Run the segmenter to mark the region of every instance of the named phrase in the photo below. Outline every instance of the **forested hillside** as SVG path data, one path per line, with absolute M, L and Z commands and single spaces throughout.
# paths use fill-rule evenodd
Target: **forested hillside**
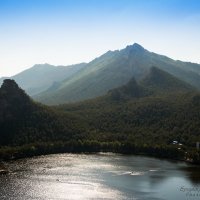
M 51 107 L 49 107 L 36 103 L 12 80 L 5 80 L 0 90 L 0 138 L 0 157 L 6 159 L 14 157 L 20 157 L 50 153 L 63 152 L 87 152 L 110 151 L 115 152 L 143 154 L 176 159 L 188 160 L 198 163 L 200 154 L 195 148 L 196 142 L 200 140 L 200 94 L 190 85 L 157 68 L 153 67 L 144 79 L 138 82 L 133 78 L 124 86 L 111 90 L 104 96 L 82 102 Z M 177 144 L 172 143 L 177 140 Z
M 14 80 L 5 79 L 0 91 L 0 138 L 1 136 L 0 145 L 3 146 L 7 145 L 14 146 L 18 146 L 31 143 L 48 142 L 50 141 L 53 142 L 57 140 L 68 140 L 72 138 L 72 134 L 76 133 L 81 130 L 81 124 L 78 129 L 74 129 L 75 125 L 73 125 L 78 123 L 78 118 L 74 117 L 73 114 L 68 116 L 68 114 L 64 116 L 51 108 L 42 105 L 34 102 L 22 89 L 18 87 Z

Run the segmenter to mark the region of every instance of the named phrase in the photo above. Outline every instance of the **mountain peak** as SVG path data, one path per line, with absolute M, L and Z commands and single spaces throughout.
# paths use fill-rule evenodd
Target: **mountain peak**
M 3 82 L 2 87 L 1 85 L 1 89 L 19 89 L 19 88 L 16 82 L 12 79 L 5 79 Z
M 136 82 L 135 78 L 131 78 L 128 83 L 120 87 L 109 91 L 108 93 L 111 97 L 114 100 L 118 100 L 134 98 L 138 98 L 143 97 L 148 95 L 147 91 L 141 86 Z
M 189 84 L 177 78 L 171 74 L 165 71 L 158 68 L 159 67 L 152 66 L 150 70 L 148 75 L 141 81 L 142 85 L 152 89 L 155 91 L 164 92 L 164 91 L 171 92 L 190 91 L 195 89 Z
M 31 68 L 36 69 L 46 69 L 52 68 L 56 67 L 52 65 L 47 63 L 43 63 L 45 64 L 36 64 Z
M 144 51 L 145 50 L 140 44 L 136 43 L 132 44 L 134 45 L 129 45 L 125 48 L 127 49 L 132 50 L 140 50 Z
M 124 52 L 132 55 L 132 53 L 135 54 L 143 54 L 146 50 L 147 52 L 147 50 L 137 43 L 132 44 L 134 45 L 128 45 L 125 49 L 121 50 Z
M 135 43 L 131 46 L 135 48 L 140 48 L 144 49 L 140 44 L 136 43 Z
M 6 101 L 21 102 L 19 101 L 24 102 L 22 101 L 27 100 L 29 101 L 30 99 L 28 95 L 23 91 L 25 90 L 22 90 L 14 80 L 10 79 L 5 79 L 3 82 L 3 83 L 0 89 L 0 97 L 2 101 L 2 98 L 6 99 Z

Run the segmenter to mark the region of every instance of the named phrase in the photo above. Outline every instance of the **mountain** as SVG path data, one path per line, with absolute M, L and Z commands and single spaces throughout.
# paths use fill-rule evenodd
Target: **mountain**
M 97 98 L 71 104 L 65 104 L 54 107 L 58 110 L 77 115 L 84 116 L 84 120 L 88 125 L 89 134 L 86 139 L 98 141 L 96 145 L 103 143 L 108 146 L 104 147 L 112 152 L 115 148 L 115 151 L 142 152 L 149 155 L 164 156 L 172 158 L 182 157 L 183 160 L 189 156 L 200 163 L 200 151 L 198 154 L 195 149 L 196 141 L 200 141 L 200 115 L 198 114 L 200 110 L 200 93 L 190 85 L 180 80 L 174 76 L 166 72 L 155 67 L 152 67 L 147 75 L 141 81 L 137 81 L 133 78 L 126 84 L 118 88 L 111 90 L 105 95 Z M 171 144 L 175 140 L 179 142 L 182 146 Z M 184 155 L 186 151 L 189 155 Z
M 155 66 L 167 72 L 197 88 L 200 89 L 200 65 L 186 62 L 176 61 L 164 56 L 150 52 L 138 44 L 134 44 L 129 46 L 122 50 L 110 51 L 88 63 L 85 67 L 72 76 L 62 82 L 51 90 L 48 90 L 37 95 L 33 97 L 36 100 L 46 104 L 60 104 L 68 102 L 74 102 L 78 101 L 92 98 L 106 94 L 108 91 L 126 84 L 133 76 L 136 81 L 141 81 L 148 73 L 152 66 Z
M 167 94 L 176 92 L 176 93 L 193 91 L 196 89 L 189 84 L 179 79 L 165 71 L 162 70 L 156 67 L 152 67 L 147 75 L 140 83 L 145 87 L 150 88 L 148 89 L 155 93 L 163 93 Z
M 187 83 L 162 70 L 156 67 L 151 67 L 148 74 L 142 80 L 137 83 L 135 79 L 136 78 L 133 78 L 126 84 L 118 88 L 109 91 L 107 96 L 109 96 L 114 100 L 126 100 L 135 98 L 139 98 L 146 97 L 152 95 L 167 95 L 177 93 L 175 94 L 182 93 L 191 92 L 196 90 L 194 87 Z
M 176 159 L 189 159 L 200 164 L 200 153 L 195 149 L 196 141 L 200 141 L 200 94 L 196 91 L 191 89 L 189 85 L 183 83 L 168 73 L 156 68 L 151 68 L 149 73 L 140 83 L 133 78 L 125 85 L 110 91 L 104 96 L 82 102 L 51 107 L 46 106 L 36 103 L 16 84 L 14 80 L 5 80 L 0 89 L 0 138 L 0 159 L 6 159 L 14 157 L 24 157 L 49 153 L 66 152 L 89 152 L 110 151 L 114 152 L 143 154 Z M 168 91 L 175 83 L 176 89 L 166 93 L 161 91 Z M 171 144 L 175 140 L 182 144 L 181 146 Z M 113 98 L 113 92 L 118 93 L 120 98 Z M 161 75 L 163 80 L 156 80 Z M 160 84 L 159 89 L 156 84 Z M 149 85 L 144 85 L 148 83 L 152 83 Z M 151 77 L 154 77 L 152 82 Z M 183 92 L 176 92 L 181 90 Z
M 26 144 L 53 141 L 60 140 L 72 138 L 73 130 L 73 124 L 75 120 L 73 116 L 64 115 L 66 116 L 60 115 L 50 108 L 47 107 L 34 102 L 16 83 L 15 80 L 5 79 L 0 89 L 0 136 L 1 138 L 0 143 L 0 147 L 5 145 L 18 146 Z
M 31 68 L 24 71 L 14 76 L 10 77 L 10 78 L 15 80 L 20 86 L 22 88 L 30 95 L 35 95 L 41 92 L 46 90 L 50 87 L 57 82 L 59 82 L 71 76 L 81 69 L 85 66 L 85 62 L 80 64 L 67 66 L 55 66 L 47 64 L 39 64 L 35 65 Z M 2 84 L 3 80 L 7 78 L 6 77 L 0 79 L 0 84 Z
M 135 78 L 132 78 L 127 84 L 122 86 L 118 88 L 113 89 L 108 92 L 107 96 L 110 96 L 111 99 L 116 101 L 125 100 L 133 98 L 139 98 L 144 97 L 148 95 L 149 95 L 149 91 L 145 88 L 140 85 L 136 82 Z

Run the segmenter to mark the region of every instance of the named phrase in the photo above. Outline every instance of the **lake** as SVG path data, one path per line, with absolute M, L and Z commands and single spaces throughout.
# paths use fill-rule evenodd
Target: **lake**
M 127 200 L 131 199 L 146 200 L 193 200 L 200 199 L 200 171 L 198 166 L 188 164 L 183 162 L 163 160 L 150 157 L 123 155 L 108 153 L 100 153 L 98 154 L 56 154 L 36 157 L 5 162 L 6 167 L 9 169 L 10 173 L 6 175 L 0 175 L 0 199 L 11 200 L 26 200 L 31 199 L 44 200 L 48 199 L 59 200 L 69 199 L 70 200 L 100 199 L 113 200 Z

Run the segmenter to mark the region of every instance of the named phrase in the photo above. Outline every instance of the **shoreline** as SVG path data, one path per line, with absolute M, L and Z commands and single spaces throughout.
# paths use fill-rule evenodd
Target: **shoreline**
M 200 164 L 199 164 L 187 159 L 175 159 L 166 157 L 162 157 L 153 155 L 151 155 L 144 153 L 135 153 L 131 152 L 125 153 L 125 152 L 107 151 L 82 151 L 84 152 L 76 151 L 67 151 L 65 152 L 54 152 L 42 154 L 37 154 L 26 156 L 20 156 L 14 157 L 14 156 L 6 158 L 7 159 L 1 159 L 0 157 L 0 175 L 9 173 L 9 172 L 6 168 L 1 162 L 3 161 L 10 162 L 8 161 L 13 161 L 21 159 L 31 158 L 35 157 L 60 154 L 96 154 L 119 154 L 123 156 L 123 155 L 130 156 L 142 156 L 147 157 L 164 160 L 174 162 L 184 162 L 184 163 L 193 165 L 200 166 Z
M 150 146 L 152 145 L 138 145 L 133 143 L 127 142 L 97 142 L 98 141 L 94 140 L 89 141 L 72 141 L 62 142 L 64 141 L 49 142 L 31 143 L 20 146 L 4 146 L 0 148 L 0 165 L 2 161 L 6 161 L 32 157 L 37 156 L 62 153 L 75 153 L 73 154 L 82 153 L 86 154 L 91 153 L 98 153 L 102 152 L 106 153 L 108 152 L 113 153 L 117 153 L 125 155 L 138 155 L 152 157 L 177 161 L 181 161 L 192 164 L 200 165 L 200 161 L 196 155 L 200 153 L 200 152 L 196 151 L 193 149 L 187 148 L 179 150 L 176 146 L 170 145 Z
M 7 168 L 3 165 L 5 164 L 0 163 L 0 175 L 7 174 L 9 173 L 8 169 L 5 169 Z

